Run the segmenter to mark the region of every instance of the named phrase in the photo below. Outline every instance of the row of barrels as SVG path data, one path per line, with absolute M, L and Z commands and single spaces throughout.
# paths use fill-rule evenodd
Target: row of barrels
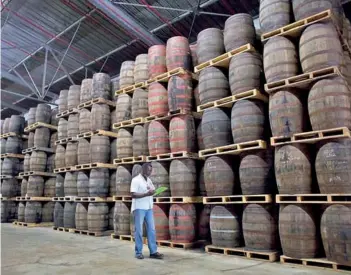
M 42 202 L 29 201 L 25 202 L 20 202 L 18 203 L 17 214 L 18 218 L 17 219 L 18 222 L 35 223 L 53 222 L 54 218 L 54 211 L 55 203 L 53 202 Z
M 0 120 L 0 134 L 8 133 L 11 132 L 15 133 L 19 135 L 23 134 L 24 129 L 25 125 L 25 119 L 23 116 L 17 115 L 13 115 L 9 118 L 7 118 Z
M 55 167 L 55 154 L 49 153 L 47 153 L 43 151 L 34 151 L 30 153 L 25 155 L 23 165 L 23 171 L 26 172 L 32 171 L 41 172 L 47 172 L 52 173 Z
M 54 108 L 52 109 L 50 105 L 46 104 L 38 104 L 37 107 L 33 107 L 29 109 L 27 116 L 27 124 L 28 126 L 37 122 L 40 122 L 57 126 L 58 122 L 56 117 L 57 111 L 58 113 L 58 108 Z
M 0 175 L 13 176 L 17 176 L 20 172 L 24 172 L 24 161 L 18 158 L 6 157 L 4 159 L 0 159 Z
M 18 219 L 18 206 L 17 202 L 13 201 L 6 201 L 2 200 L 1 203 L 1 223 L 12 222 Z

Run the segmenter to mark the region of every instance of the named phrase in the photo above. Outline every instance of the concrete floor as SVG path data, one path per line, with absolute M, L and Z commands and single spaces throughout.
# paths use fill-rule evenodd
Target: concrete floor
M 245 259 L 245 258 L 225 256 L 209 255 L 200 251 L 185 251 L 180 249 L 160 248 L 160 252 L 165 254 L 165 259 L 161 261 L 147 258 L 140 260 L 135 259 L 133 255 L 134 249 L 133 243 L 111 239 L 110 237 L 89 237 L 76 234 L 59 232 L 55 231 L 50 228 L 28 228 L 16 227 L 10 224 L 1 224 L 1 267 L 2 275 L 37 275 L 50 274 L 81 275 L 97 274 L 101 275 L 108 274 L 126 274 L 130 275 L 137 274 L 147 275 L 186 274 L 211 274 L 276 275 L 280 274 L 289 275 L 334 275 L 339 273 L 328 270 L 294 267 L 273 263 Z M 144 255 L 148 256 L 148 249 L 144 246 Z

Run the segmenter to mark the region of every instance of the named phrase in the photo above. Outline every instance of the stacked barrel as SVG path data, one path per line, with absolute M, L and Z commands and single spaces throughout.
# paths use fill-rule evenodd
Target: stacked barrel
M 323 194 L 328 198 L 334 194 L 344 195 L 349 200 L 351 191 L 350 174 L 351 160 L 350 156 L 351 142 L 349 135 L 342 135 L 339 140 L 322 134 L 345 126 L 348 132 L 351 126 L 350 91 L 350 79 L 348 74 L 350 57 L 350 52 L 344 51 L 342 46 L 347 39 L 349 23 L 347 19 L 342 17 L 342 8 L 339 1 L 312 1 L 292 0 L 292 7 L 288 1 L 261 0 L 260 19 L 263 28 L 267 33 L 290 23 L 291 13 L 298 20 L 320 13 L 320 17 L 329 8 L 335 20 L 327 20 L 306 26 L 298 38 L 292 39 L 281 34 L 268 39 L 264 45 L 264 71 L 268 83 L 266 87 L 271 87 L 270 83 L 279 81 L 284 83 L 288 78 L 304 73 L 314 74 L 314 71 L 327 69 L 335 65 L 342 73 L 324 77 L 298 88 L 284 87 L 270 91 L 269 112 L 270 124 L 273 136 L 286 138 L 287 142 L 275 147 L 275 171 L 280 201 L 279 232 L 283 255 L 283 261 L 290 257 L 295 259 L 308 258 L 312 259 L 326 256 L 328 260 L 344 265 L 351 265 L 351 253 L 349 249 L 349 240 L 344 235 L 351 230 L 351 209 L 348 204 L 334 203 L 332 199 L 324 200 L 317 195 L 317 202 L 309 199 L 312 194 Z M 310 138 L 309 142 L 294 138 L 312 130 L 323 140 Z M 286 196 L 295 197 L 295 204 L 283 200 Z M 340 34 L 343 21 L 345 26 L 342 38 Z M 297 196 L 305 196 L 298 204 Z

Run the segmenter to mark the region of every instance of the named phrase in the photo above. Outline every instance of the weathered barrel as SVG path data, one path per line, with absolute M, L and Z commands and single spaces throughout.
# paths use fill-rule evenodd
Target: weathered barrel
M 56 126 L 58 125 L 58 120 L 60 119 L 56 117 L 56 116 L 58 112 L 58 108 L 55 108 L 51 110 L 51 113 L 50 124 Z
M 217 28 L 207 28 L 200 32 L 197 36 L 197 52 L 196 50 L 198 61 L 200 64 L 216 57 L 224 53 L 225 51 L 224 44 L 223 31 Z
M 117 167 L 116 176 L 116 195 L 119 196 L 129 196 L 130 194 L 130 189 L 132 178 L 132 167 L 128 165 L 122 165 L 124 166 L 119 166 Z
M 68 121 L 66 119 L 62 118 L 59 119 L 58 128 L 58 140 L 63 139 L 68 137 Z
M 29 176 L 27 186 L 27 196 L 39 197 L 43 197 L 44 191 L 44 178 L 40 176 Z
M 187 73 L 182 75 L 173 76 L 169 79 L 168 86 L 168 101 L 169 111 L 173 111 L 181 109 L 188 111 L 192 110 L 193 97 L 192 86 L 192 79 L 191 74 Z
M 201 129 L 203 142 L 205 149 L 208 149 L 225 145 L 232 144 L 231 124 L 230 119 L 226 112 L 219 108 L 211 108 L 204 111 L 201 123 Z
M 125 61 L 121 64 L 120 73 L 120 89 L 122 89 L 129 86 L 134 84 L 134 72 L 135 62 L 133 61 Z
M 92 131 L 101 130 L 110 130 L 110 109 L 108 105 L 106 104 L 95 104 L 92 106 L 91 113 L 91 129 Z
M 9 175 L 16 176 L 18 173 L 19 160 L 16 158 L 5 158 L 2 163 L 2 174 L 5 175 Z
M 132 143 L 133 156 L 140 156 L 144 155 L 145 156 L 149 155 L 148 142 L 148 124 L 143 124 L 145 125 L 136 125 L 133 130 Z
M 43 193 L 44 197 L 55 197 L 56 190 L 55 192 L 56 184 L 56 179 L 54 177 L 50 177 L 46 179 L 44 183 L 44 188 Z
M 105 73 L 103 73 L 99 72 L 101 73 L 96 73 L 93 75 L 92 84 L 92 92 L 91 97 L 94 98 L 103 98 L 108 100 L 111 99 L 110 90 L 110 84 L 111 80 L 109 75 Z
M 63 219 L 64 227 L 67 228 L 75 228 L 75 219 L 76 207 L 77 203 L 73 202 L 65 202 L 64 207 Z
M 8 212 L 7 207 L 8 201 L 1 201 L 1 223 L 6 223 L 8 220 Z
M 0 133 L 3 134 L 4 132 L 3 131 L 3 127 L 4 121 L 2 118 L 0 121 Z
M 92 197 L 107 197 L 109 193 L 109 169 L 105 168 L 100 168 L 96 169 L 92 169 L 90 172 L 89 181 L 89 195 Z
M 158 196 L 165 197 L 170 197 L 171 195 L 170 189 L 169 174 L 169 168 L 170 164 L 167 162 L 161 162 L 153 161 L 152 164 L 152 172 L 150 176 L 150 178 L 152 181 L 155 188 L 156 189 L 162 186 L 163 187 L 167 187 L 168 189 Z
M 153 207 L 153 214 L 155 226 L 156 234 L 156 240 L 169 240 L 170 238 L 169 225 L 169 217 L 168 219 L 169 213 L 169 206 L 166 204 L 154 204 Z
M 110 144 L 110 162 L 114 162 L 112 161 L 117 158 L 117 149 L 116 151 L 117 145 L 117 139 L 112 139 L 111 143 Z
M 79 230 L 88 230 L 88 204 L 86 203 L 77 203 L 76 208 L 75 217 L 75 221 L 76 229 Z
M 312 71 L 322 69 L 331 66 L 341 66 L 343 63 L 343 53 L 340 41 L 338 37 L 338 34 L 335 28 L 332 24 L 325 24 L 319 23 L 317 24 L 313 24 L 305 29 L 300 39 L 299 46 L 299 52 L 300 60 L 303 72 L 307 73 Z
M 64 176 L 61 174 L 56 174 L 55 191 L 55 197 L 61 197 L 65 196 L 64 189 Z
M 168 92 L 166 88 L 165 88 L 163 84 L 155 82 L 156 83 L 151 83 L 148 88 L 148 106 L 149 114 L 152 115 L 165 115 L 169 112 L 168 99 Z
M 317 256 L 321 246 L 317 218 L 311 206 L 309 205 L 292 205 L 282 206 L 281 204 L 279 215 L 279 233 L 283 252 L 285 256 L 296 258 L 313 258 Z
M 113 170 L 111 173 L 110 177 L 109 188 L 109 197 L 112 197 L 116 195 L 116 171 Z
M 134 118 L 145 117 L 149 115 L 148 106 L 148 93 L 146 90 L 142 89 L 136 89 L 133 94 L 131 112 L 131 117 Z
M 263 61 L 265 75 L 267 82 L 277 81 L 293 76 L 297 75 L 299 70 L 298 63 L 299 63 L 298 58 L 297 52 L 294 44 L 287 38 L 281 36 L 277 36 L 270 39 L 264 46 L 264 52 Z
M 274 1 L 276 0 L 261 0 L 260 2 L 259 19 L 261 27 L 263 32 L 269 32 L 282 27 L 289 24 L 291 19 L 291 0 Z
M 27 178 L 23 178 L 21 182 L 21 189 L 20 196 L 23 197 L 28 196 L 26 195 L 27 193 L 27 186 L 28 182 Z
M 35 122 L 41 122 L 45 123 L 50 124 L 51 116 L 51 109 L 50 105 L 46 104 L 38 104 L 36 110 L 35 118 Z
M 199 64 L 197 54 L 197 44 L 192 44 L 189 46 L 191 55 L 192 63 L 193 67 L 197 66 Z
M 199 78 L 199 96 L 200 104 L 204 104 L 213 101 L 229 96 L 230 90 L 228 78 L 221 68 L 213 67 L 209 67 L 200 71 Z
M 166 46 L 162 45 L 153 45 L 155 46 L 151 46 L 148 50 L 148 64 L 149 78 L 152 78 L 160 74 L 167 72 L 166 61 Z
M 231 118 L 231 124 L 232 132 L 234 143 L 238 143 L 251 141 L 255 140 L 264 139 L 265 127 L 265 114 L 264 105 L 262 101 L 254 100 L 242 100 L 235 103 L 232 109 Z
M 114 228 L 114 233 L 117 235 L 130 235 L 130 204 L 127 204 L 123 202 L 117 202 L 119 201 L 115 202 L 114 211 L 114 216 L 113 220 Z
M 53 149 L 54 150 L 56 150 L 56 146 L 55 142 L 57 141 L 58 137 L 58 136 L 57 132 L 55 132 L 51 134 L 50 138 L 49 147 Z
M 231 59 L 229 69 L 229 80 L 231 92 L 234 95 L 254 89 L 260 89 L 261 87 L 262 58 L 258 53 L 254 52 L 246 52 L 235 56 Z
M 109 137 L 105 136 L 92 136 L 90 140 L 90 159 L 92 163 L 96 162 L 105 163 L 109 163 L 110 153 L 111 148 L 110 147 L 110 142 Z
M 78 140 L 77 155 L 77 163 L 78 165 L 91 163 L 90 152 L 90 142 L 86 139 L 80 139 Z
M 333 128 L 344 127 L 351 128 L 351 116 L 350 97 L 350 93 L 346 83 L 342 78 L 336 77 L 338 78 L 327 79 L 321 80 L 314 84 L 308 96 L 308 109 L 311 123 L 313 130 L 321 130 Z
M 113 221 L 114 217 L 114 205 L 112 204 L 108 204 L 109 208 L 109 223 L 108 230 L 112 230 L 114 229 L 114 225 Z
M 322 216 L 320 229 L 321 231 L 321 235 L 326 256 L 329 261 L 337 262 L 339 264 L 347 265 L 351 265 L 351 259 L 348 250 L 349 244 L 350 246 L 350 241 L 348 237 L 346 237 L 350 229 L 351 225 L 351 207 L 348 205 L 332 205 L 327 208 L 324 212 Z
M 34 147 L 34 140 L 35 132 L 30 132 L 28 135 L 28 148 Z
M 202 131 L 201 122 L 197 127 L 196 133 L 197 141 L 198 149 L 200 150 L 204 150 L 205 148 L 203 141 Z
M 65 165 L 68 166 L 74 166 L 78 164 L 77 161 L 77 155 L 78 143 L 76 142 L 68 142 L 66 146 L 65 157 Z
M 196 148 L 195 125 L 194 118 L 189 115 L 181 115 L 175 117 L 171 119 L 169 126 L 169 136 L 170 148 L 171 152 L 178 152 L 182 151 L 191 152 L 195 152 Z
M 25 207 L 26 203 L 24 202 L 19 202 L 18 207 L 18 222 L 24 222 L 25 220 Z
M 44 202 L 42 206 L 42 222 L 53 222 L 54 218 L 54 212 L 55 202 Z
M 59 97 L 58 110 L 59 112 L 63 112 L 67 110 L 68 109 L 67 105 L 68 95 L 68 90 L 61 90 L 60 93 Z
M 242 242 L 241 239 L 241 235 L 242 235 L 240 226 L 241 222 L 238 214 L 234 210 L 231 206 L 215 206 L 212 210 L 210 216 L 210 227 L 212 243 L 214 246 L 223 247 L 236 247 L 240 246 Z
M 149 76 L 148 65 L 148 54 L 140 54 L 136 56 L 134 70 L 134 83 L 144 82 L 144 81 L 148 80 Z
M 119 131 L 117 129 L 113 129 L 113 126 L 116 122 L 117 124 L 117 119 L 116 115 L 117 111 L 118 110 L 114 109 L 110 112 L 110 127 L 111 131 L 115 132 Z
M 35 123 L 36 121 L 35 122 L 36 110 L 37 108 L 35 107 L 33 107 L 29 109 L 27 118 L 27 122 L 28 126 Z M 6 129 L 5 128 L 4 129 L 5 125 L 4 123 L 3 128 L 4 134 Z
M 10 118 L 5 118 L 3 128 L 4 133 L 8 133 L 9 132 L 9 128 Z
M 40 127 L 42 128 L 38 128 L 35 130 L 34 139 L 34 146 L 38 147 L 42 147 L 46 148 L 49 147 L 50 139 L 50 129 L 45 127 Z
M 9 178 L 11 179 L 2 179 L 1 186 L 1 193 L 3 197 L 6 197 L 11 198 L 17 196 L 18 186 L 18 184 L 17 179 L 13 178 Z
M 116 77 L 113 79 L 111 79 L 111 99 L 115 99 L 116 97 L 115 92 L 120 89 L 119 82 L 119 77 L 120 76 Z
M 61 168 L 66 167 L 65 160 L 65 152 L 66 150 L 64 146 L 62 145 L 57 145 L 55 153 L 55 167 L 57 168 Z
M 201 105 L 199 94 L 199 84 L 197 84 L 194 86 L 193 93 L 194 101 L 193 103 L 196 108 L 198 106 Z
M 4 154 L 6 149 L 6 139 L 2 138 L 1 140 L 0 138 L 0 150 L 1 154 Z
M 185 196 L 192 197 L 196 195 L 197 188 L 196 184 L 197 180 L 196 169 L 196 164 L 194 159 L 176 159 L 171 161 L 170 168 L 169 177 L 171 196 Z
M 132 99 L 130 95 L 126 94 L 122 94 L 118 95 L 116 106 L 116 122 L 119 122 L 131 119 L 132 113 Z
M 132 178 L 133 178 L 140 174 L 142 170 L 142 165 L 140 164 L 134 164 L 132 170 Z
M 80 104 L 81 104 L 92 99 L 93 81 L 93 79 L 89 78 L 85 79 L 83 79 L 81 83 L 80 98 Z
M 205 184 L 204 173 L 204 164 L 200 163 L 200 165 L 198 167 L 198 172 L 199 170 L 197 182 L 198 188 L 198 195 L 201 196 L 207 196 L 206 188 Z
M 198 214 L 198 239 L 201 240 L 209 240 L 211 239 L 210 224 L 210 217 L 211 209 L 212 209 L 211 205 L 204 205 L 202 209 L 200 208 Z
M 8 221 L 13 222 L 11 221 L 18 220 L 17 203 L 14 201 L 8 201 L 7 204 L 7 208 L 6 206 L 8 213 Z
M 42 206 L 41 202 L 39 202 L 27 201 L 25 208 L 25 222 L 28 223 L 40 223 L 42 220 Z
M 80 197 L 89 197 L 89 177 L 88 173 L 87 173 L 83 171 L 79 171 L 77 177 L 77 195 Z
M 25 122 L 25 118 L 22 116 L 16 115 L 12 115 L 9 122 L 9 132 L 13 132 L 17 134 L 22 134 L 24 129 Z
M 176 36 L 172 37 L 167 40 L 166 49 L 166 61 L 167 71 L 169 71 L 176 68 L 181 67 L 185 69 L 190 70 L 192 69 L 191 66 L 192 65 L 190 51 L 189 42 L 187 38 L 182 36 Z
M 107 203 L 89 203 L 88 208 L 87 220 L 88 226 L 88 230 L 94 232 L 102 232 L 107 230 L 108 229 L 109 221 L 109 208 Z
M 55 168 L 55 154 L 50 154 L 52 155 L 48 155 L 46 166 L 46 171 L 50 173 L 54 173 L 53 172 Z
M 159 154 L 168 153 L 170 152 L 170 147 L 169 140 L 168 127 L 167 122 L 163 121 L 152 121 L 149 126 L 148 137 L 148 144 L 149 152 L 151 156 L 154 156 Z
M 68 118 L 67 129 L 67 133 L 68 137 L 76 137 L 79 133 L 79 115 L 77 114 L 70 114 Z
M 45 172 L 47 161 L 47 153 L 40 151 L 33 151 L 31 155 L 30 162 L 30 170 L 32 171 Z
M 68 94 L 67 97 L 67 109 L 76 108 L 80 103 L 80 89 L 81 89 L 80 85 L 71 85 L 69 88 Z
M 174 204 L 170 207 L 169 218 L 169 228 L 171 240 L 174 242 L 185 243 L 190 243 L 194 241 L 196 237 L 196 222 L 197 224 L 196 215 L 196 207 L 192 204 Z
M 238 13 L 233 15 L 226 20 L 224 28 L 224 44 L 226 52 L 230 51 L 237 48 L 249 43 L 253 45 L 254 43 L 256 34 L 252 16 L 250 14 L 242 13 Z
M 84 108 L 79 110 L 79 133 L 83 133 L 88 132 L 92 130 L 91 125 L 91 112 L 87 109 Z
M 55 202 L 54 211 L 54 226 L 57 227 L 64 227 L 64 203 L 60 202 Z
M 23 142 L 22 139 L 16 136 L 10 136 L 12 137 L 8 137 L 6 141 L 5 152 L 3 153 L 10 153 L 17 154 L 21 154 L 23 146 Z
M 64 196 L 76 196 L 78 195 L 77 186 L 77 180 L 78 172 L 67 172 L 65 173 L 64 184 Z

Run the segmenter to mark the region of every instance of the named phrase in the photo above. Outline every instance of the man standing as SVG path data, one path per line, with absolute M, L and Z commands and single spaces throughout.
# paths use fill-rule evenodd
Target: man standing
M 155 193 L 155 189 L 149 177 L 151 175 L 152 169 L 151 163 L 144 163 L 142 166 L 142 170 L 140 174 L 133 178 L 131 184 L 132 208 L 131 210 L 133 215 L 135 227 L 135 255 L 137 259 L 143 259 L 144 257 L 142 253 L 143 243 L 143 224 L 145 220 L 147 233 L 148 246 L 150 253 L 150 258 L 159 259 L 163 259 L 163 254 L 157 253 L 156 235 L 153 214 L 153 194 Z

